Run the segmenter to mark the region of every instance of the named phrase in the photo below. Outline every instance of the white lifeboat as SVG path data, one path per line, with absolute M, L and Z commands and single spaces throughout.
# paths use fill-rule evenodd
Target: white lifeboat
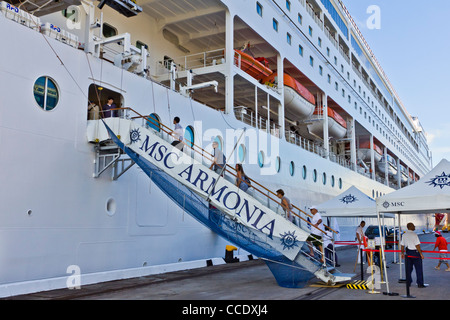
M 343 138 L 346 134 L 347 130 L 347 124 L 345 120 L 335 111 L 332 108 L 328 107 L 328 128 L 329 136 L 335 139 L 339 139 Z M 323 134 L 323 118 L 324 117 L 320 118 L 321 111 L 317 107 L 313 114 L 313 123 L 308 125 L 308 129 L 310 133 L 320 136 Z M 314 120 L 314 115 L 318 116 L 316 120 Z
M 359 143 L 359 148 L 357 153 L 358 159 L 360 159 L 367 162 L 372 160 L 371 159 L 371 155 L 370 142 L 369 140 L 366 140 Z M 383 155 L 383 151 L 380 146 L 375 143 L 373 147 L 374 151 L 374 156 L 375 162 L 379 162 L 382 159 Z
M 285 73 L 283 81 L 284 81 L 284 94 L 285 116 L 292 120 L 296 120 L 308 118 L 313 114 L 315 107 L 315 99 L 313 94 L 307 89 L 298 81 L 289 75 Z M 261 81 L 267 85 L 273 85 L 275 81 L 275 77 L 277 77 L 277 73 L 275 73 L 265 78 Z

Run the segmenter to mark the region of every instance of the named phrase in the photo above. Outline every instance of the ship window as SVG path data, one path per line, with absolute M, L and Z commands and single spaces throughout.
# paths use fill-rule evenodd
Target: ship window
M 303 179 L 306 179 L 307 175 L 307 168 L 304 164 L 302 171 L 302 175 Z
M 118 33 L 117 29 L 111 25 L 110 25 L 107 23 L 103 23 L 103 36 L 107 38 L 110 37 L 117 35 Z
M 298 17 L 298 21 L 301 26 L 302 24 L 302 16 L 299 12 Z
M 33 91 L 35 100 L 38 104 L 43 110 L 48 111 L 53 110 L 56 106 L 59 100 L 59 94 L 58 89 L 54 80 L 48 77 L 44 76 L 37 79 L 34 85 Z
M 323 73 L 323 67 L 321 66 L 319 66 L 319 73 L 322 77 Z
M 263 14 L 263 7 L 258 1 L 256 4 L 256 10 L 259 16 L 260 14 L 261 18 Z
M 322 47 L 322 40 L 319 36 L 318 41 L 318 46 L 321 47 Z
M 312 36 L 313 36 L 313 30 L 311 26 L 309 26 L 309 35 Z
M 194 140 L 195 136 L 194 134 L 194 130 L 192 126 L 187 126 L 185 130 L 184 137 L 185 143 L 192 148 L 194 145 Z
M 291 176 L 294 176 L 295 170 L 295 165 L 293 161 L 291 161 L 290 164 L 289 171 Z
M 278 21 L 275 19 L 273 19 L 273 29 L 278 32 Z
M 280 172 L 281 166 L 281 159 L 278 155 L 276 158 L 276 169 L 277 173 Z
M 314 59 L 311 55 L 310 57 L 310 64 L 313 68 L 314 64 Z
M 141 41 L 137 40 L 136 42 L 136 46 L 139 50 L 140 49 L 143 47 L 146 49 L 148 49 L 148 45 Z
M 69 19 L 73 23 L 79 23 L 80 21 L 80 13 L 78 7 L 72 6 L 69 7 L 69 8 L 62 10 L 62 14 L 65 18 Z
M 299 46 L 299 53 L 302 57 L 303 55 L 303 48 L 300 44 Z
M 315 168 L 313 171 L 313 181 L 316 182 L 317 182 L 317 171 Z
M 326 173 L 324 172 L 322 176 L 322 179 L 323 185 L 326 185 L 327 179 Z
M 147 119 L 147 126 L 152 129 L 160 133 L 161 127 L 160 119 L 158 115 L 154 113 L 153 113 L 149 115 Z
M 291 9 L 291 2 L 288 0 L 286 0 L 286 7 L 289 12 Z
M 291 45 L 292 39 L 292 38 L 291 34 L 287 33 L 287 42 L 290 46 Z
M 339 184 L 338 182 L 339 186 L 339 189 L 342 189 L 343 185 L 342 183 L 342 179 L 340 177 L 339 179 Z
M 258 164 L 261 169 L 264 165 L 264 152 L 262 151 L 260 151 L 258 155 Z
M 331 186 L 334 187 L 335 185 L 335 178 L 333 174 L 331 177 Z
M 246 150 L 245 145 L 241 144 L 239 147 L 238 152 L 239 160 L 242 164 L 244 162 L 246 154 Z

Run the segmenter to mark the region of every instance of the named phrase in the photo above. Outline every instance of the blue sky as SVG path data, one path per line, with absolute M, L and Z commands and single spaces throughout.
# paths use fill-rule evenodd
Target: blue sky
M 433 166 L 437 165 L 441 159 L 445 158 L 450 161 L 450 102 L 447 96 L 450 92 L 450 32 L 444 23 L 449 21 L 450 13 L 450 0 L 433 0 L 428 2 L 413 0 L 342 0 L 351 14 L 410 115 L 417 116 L 428 135 L 428 142 L 433 155 Z M 372 5 L 380 7 L 380 29 L 369 29 L 365 23 L 374 13 L 367 13 L 367 8 Z

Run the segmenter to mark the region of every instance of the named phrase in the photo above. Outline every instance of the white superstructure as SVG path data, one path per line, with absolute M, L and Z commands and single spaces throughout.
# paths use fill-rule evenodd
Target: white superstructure
M 85 0 L 44 5 L 38 1 L 2 2 L 0 18 L 0 96 L 0 178 L 2 185 L 0 196 L 0 296 L 65 287 L 72 276 L 80 272 L 83 284 L 204 265 L 204 260 L 223 256 L 226 242 L 199 224 L 174 204 L 134 165 L 120 176 L 127 163 L 114 151 L 87 140 L 88 109 L 92 103 L 102 107 L 111 96 L 117 107 L 128 107 L 170 126 L 175 116 L 180 117 L 186 138 L 210 151 L 212 140 L 217 140 L 227 157 L 243 164 L 247 174 L 271 190 L 283 189 L 290 200 L 304 210 L 311 205 L 323 202 L 354 186 L 375 198 L 412 183 L 431 169 L 431 154 L 418 119 L 409 115 L 344 6 L 339 0 L 176 0 L 108 1 L 101 10 L 93 3 Z M 289 75 L 301 83 L 314 98 L 316 110 L 308 119 L 286 118 L 283 83 L 266 83 L 264 78 L 253 75 L 249 68 Z M 362 160 L 357 157 L 359 140 L 367 140 L 383 149 L 385 168 L 380 171 L 375 154 Z M 327 111 L 331 108 L 343 121 L 344 137 L 334 137 L 329 131 L 329 121 L 338 121 Z M 341 223 L 341 240 L 353 240 L 356 220 Z M 246 127 L 246 139 L 237 142 L 236 130 Z M 388 164 L 400 168 L 396 175 L 389 175 Z M 422 217 L 419 226 L 426 227 L 426 218 Z

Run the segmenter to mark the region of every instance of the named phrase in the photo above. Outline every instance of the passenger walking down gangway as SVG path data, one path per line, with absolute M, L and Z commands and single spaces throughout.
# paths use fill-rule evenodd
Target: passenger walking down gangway
M 159 123 L 161 133 L 139 125 L 136 121 L 116 118 L 110 118 L 103 120 L 93 120 L 91 132 L 104 132 L 96 126 L 103 125 L 113 141 L 152 179 L 164 193 L 196 219 L 221 236 L 257 256 L 265 259 L 275 277 L 280 285 L 285 285 L 283 278 L 293 279 L 292 272 L 299 276 L 295 282 L 303 283 L 313 275 L 325 282 L 332 284 L 350 279 L 352 275 L 331 274 L 323 264 L 310 258 L 301 248 L 310 234 L 310 230 L 303 229 L 292 223 L 226 179 L 220 179 L 220 176 L 194 157 L 173 147 L 163 138 L 164 132 L 170 135 L 170 129 Z M 187 141 L 186 145 L 209 161 L 211 155 L 205 156 L 206 151 Z M 133 119 L 143 118 L 147 121 L 155 120 L 139 115 Z M 99 141 L 105 140 L 105 136 L 93 138 Z M 285 286 L 297 286 L 301 284 L 293 283 Z M 285 267 L 291 271 L 286 273 Z

